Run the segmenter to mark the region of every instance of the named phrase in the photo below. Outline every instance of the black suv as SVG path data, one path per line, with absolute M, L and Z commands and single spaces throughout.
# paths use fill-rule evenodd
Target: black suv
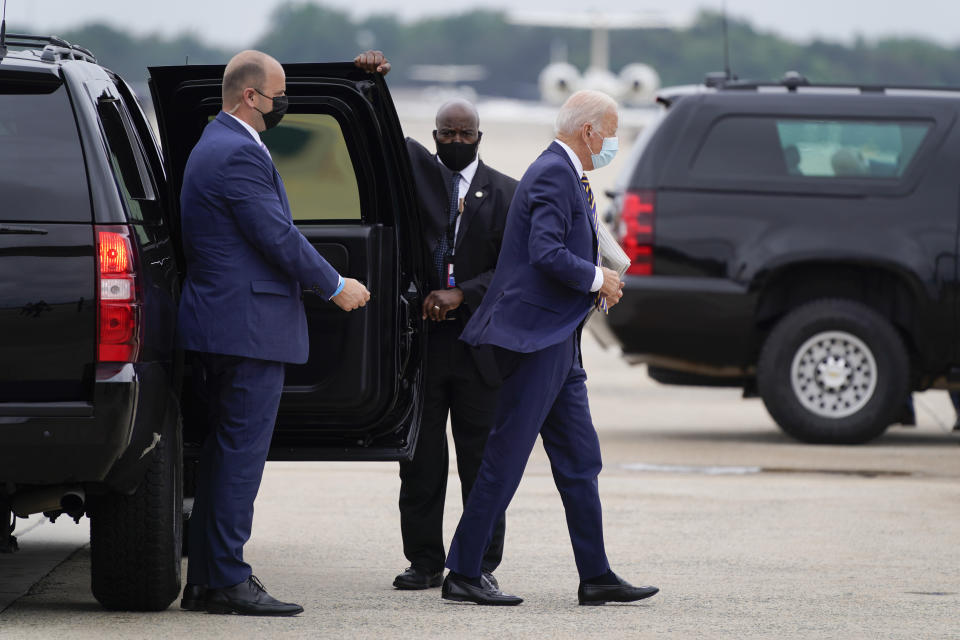
M 862 443 L 878 436 L 898 417 L 911 391 L 960 384 L 960 344 L 958 340 L 958 176 L 960 172 L 960 92 L 896 87 L 814 86 L 793 75 L 780 83 L 729 82 L 659 98 L 664 110 L 641 135 L 618 195 L 617 227 L 622 246 L 632 259 L 622 303 L 610 312 L 607 324 L 630 362 L 648 364 L 650 376 L 662 383 L 743 387 L 747 396 L 759 393 L 773 418 L 785 432 L 805 442 Z
M 83 49 L 52 37 L 9 35 L 0 53 L 0 376 L 0 550 L 15 550 L 12 513 L 91 518 L 92 590 L 106 608 L 162 610 L 179 594 L 182 532 L 191 502 L 182 490 L 205 430 L 205 401 L 192 391 L 191 371 L 174 347 L 175 319 L 184 262 L 179 237 L 179 193 L 185 161 L 205 125 L 220 109 L 221 66 L 162 67 L 149 70 L 163 152 L 127 84 Z M 288 367 L 271 460 L 396 459 L 411 456 L 419 426 L 423 330 L 419 309 L 423 262 L 412 181 L 399 122 L 383 79 L 342 63 L 285 65 L 290 109 L 281 125 L 262 136 L 285 180 L 297 226 L 341 274 L 366 282 L 374 297 L 362 311 L 346 314 L 317 297 L 306 297 L 312 356 L 306 364 Z

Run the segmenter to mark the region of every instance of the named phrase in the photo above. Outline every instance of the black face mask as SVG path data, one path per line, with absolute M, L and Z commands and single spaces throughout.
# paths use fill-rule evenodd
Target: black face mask
M 287 111 L 289 102 L 287 96 L 277 96 L 272 98 L 273 108 L 271 111 L 265 113 L 254 107 L 263 117 L 265 128 L 268 130 L 278 125 Z M 259 94 L 265 97 L 271 98 L 260 91 L 255 89 Z
M 460 171 L 468 165 L 476 158 L 478 147 L 482 134 L 478 133 L 477 141 L 471 144 L 458 142 L 441 143 L 436 140 L 436 131 L 434 131 L 437 153 L 440 159 L 446 167 L 454 171 Z

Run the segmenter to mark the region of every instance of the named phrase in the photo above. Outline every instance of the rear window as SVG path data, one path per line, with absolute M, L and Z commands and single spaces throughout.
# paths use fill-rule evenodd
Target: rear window
M 91 213 L 84 160 L 73 112 L 65 88 L 61 85 L 51 92 L 48 87 L 35 93 L 24 93 L 22 84 L 17 86 L 18 93 L 11 93 L 0 87 L 0 209 L 0 220 L 11 222 L 91 222 Z
M 803 180 L 809 178 L 832 179 L 892 180 L 902 177 L 909 168 L 932 126 L 932 122 L 919 120 L 814 119 L 747 116 L 735 116 L 722 119 L 713 126 L 693 163 L 692 172 L 697 175 L 710 178 L 789 179 Z

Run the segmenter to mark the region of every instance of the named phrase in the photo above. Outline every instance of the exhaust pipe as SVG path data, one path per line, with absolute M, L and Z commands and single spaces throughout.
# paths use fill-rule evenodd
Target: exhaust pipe
M 78 486 L 67 489 L 60 499 L 60 508 L 69 516 L 77 521 L 84 515 L 85 509 L 85 490 Z
M 16 516 L 23 518 L 35 513 L 54 511 L 62 511 L 75 518 L 82 516 L 84 511 L 85 493 L 81 487 L 61 485 L 30 490 L 15 495 L 12 500 L 12 509 Z

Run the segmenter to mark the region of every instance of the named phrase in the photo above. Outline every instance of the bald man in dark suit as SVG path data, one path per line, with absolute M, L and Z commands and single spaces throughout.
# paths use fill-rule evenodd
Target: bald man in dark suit
M 476 108 L 465 100 L 451 100 L 438 110 L 434 135 L 436 155 L 409 138 L 407 143 L 424 225 L 424 248 L 429 261 L 429 291 L 421 310 L 428 323 L 426 390 L 423 416 L 415 457 L 400 464 L 401 487 L 399 502 L 404 553 L 411 565 L 393 583 L 397 589 L 412 590 L 440 587 L 445 559 L 442 524 L 449 460 L 446 427 L 449 414 L 464 503 L 475 480 L 494 415 L 500 378 L 489 347 L 473 348 L 458 340 L 459 334 L 488 289 L 499 254 L 507 211 L 518 182 L 486 165 L 476 154 L 481 136 Z M 482 562 L 483 579 L 496 586 L 492 573 L 500 563 L 503 547 L 504 524 L 502 517 L 497 523 Z

